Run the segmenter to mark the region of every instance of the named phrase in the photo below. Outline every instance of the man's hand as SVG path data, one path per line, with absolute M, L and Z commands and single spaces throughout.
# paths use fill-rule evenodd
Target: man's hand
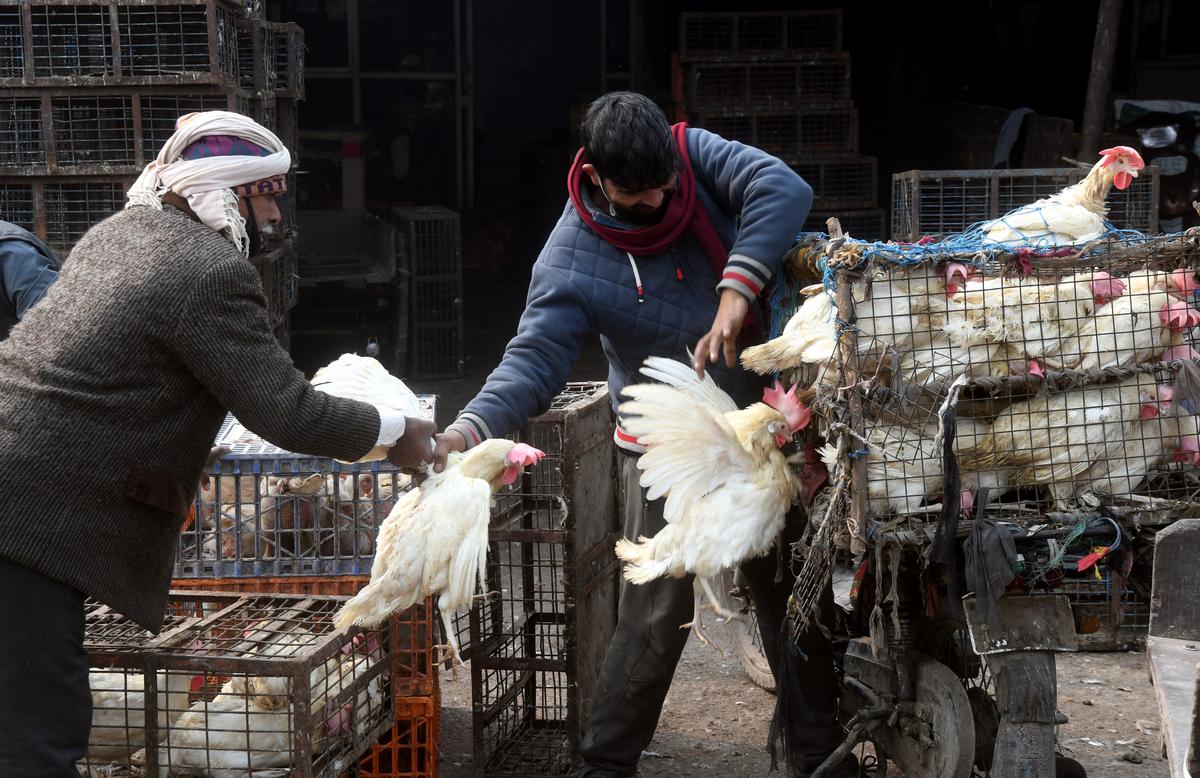
M 461 452 L 466 450 L 467 442 L 463 435 L 455 430 L 451 429 L 437 436 L 433 457 L 434 465 L 434 472 L 442 472 L 446 465 L 449 452 Z
M 388 460 L 399 469 L 410 471 L 419 469 L 433 460 L 433 437 L 437 430 L 436 425 L 423 419 L 406 416 L 404 434 L 388 452 Z
M 717 363 L 723 353 L 726 365 L 732 369 L 737 363 L 736 342 L 749 309 L 749 302 L 742 294 L 732 289 L 724 289 L 721 294 L 719 307 L 710 331 L 698 341 L 693 354 L 693 366 L 699 378 L 703 378 L 706 365 Z

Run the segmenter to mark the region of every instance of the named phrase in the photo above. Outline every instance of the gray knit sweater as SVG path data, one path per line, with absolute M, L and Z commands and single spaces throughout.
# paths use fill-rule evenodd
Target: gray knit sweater
M 372 406 L 316 392 L 272 337 L 259 274 L 224 237 L 177 210 L 135 207 L 114 215 L 90 230 L 76 245 L 57 283 L 0 346 L 0 555 L 79 589 L 155 632 L 163 621 L 176 541 L 199 475 L 227 408 L 250 429 L 289 451 L 354 460 L 376 443 L 380 417 Z

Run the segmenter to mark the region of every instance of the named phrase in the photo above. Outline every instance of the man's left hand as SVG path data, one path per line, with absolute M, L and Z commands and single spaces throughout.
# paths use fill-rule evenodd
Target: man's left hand
M 708 364 L 716 364 L 723 354 L 725 363 L 731 369 L 737 365 L 736 343 L 749 309 L 749 302 L 742 294 L 732 289 L 723 289 L 721 295 L 718 310 L 710 331 L 699 340 L 693 353 L 693 365 L 698 377 L 702 378 Z

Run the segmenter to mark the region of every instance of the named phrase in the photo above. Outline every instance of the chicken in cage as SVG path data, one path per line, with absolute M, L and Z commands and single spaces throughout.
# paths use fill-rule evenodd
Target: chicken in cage
M 1055 507 L 1113 505 L 1162 507 L 1164 490 L 1175 502 L 1195 494 L 1195 470 L 1200 458 L 1200 421 L 1195 417 L 1197 352 L 1191 347 L 1200 312 L 1194 304 L 1198 285 L 1192 240 L 1168 237 L 1111 244 L 1088 258 L 1067 257 L 1015 272 L 980 253 L 974 258 L 932 252 L 909 266 L 874 260 L 858 271 L 836 273 L 833 291 L 820 291 L 798 308 L 777 339 L 743 353 L 743 364 L 759 373 L 817 371 L 811 382 L 816 393 L 840 401 L 849 388 L 859 393 L 859 410 L 849 432 L 856 439 L 850 456 L 866 458 L 866 504 L 872 516 L 908 515 L 938 510 L 943 499 L 943 413 L 952 405 L 956 412 L 956 435 L 952 440 L 961 470 L 960 502 L 968 510 L 982 492 L 989 501 L 1042 504 Z M 821 455 L 831 473 L 838 450 L 827 444 Z
M 391 689 L 395 657 L 386 631 L 347 635 L 334 628 L 331 618 L 343 600 L 334 597 L 171 595 L 174 622 L 158 640 L 128 622 L 118 621 L 119 631 L 89 614 L 86 644 L 95 669 L 91 675 L 94 713 L 87 758 L 79 767 L 82 775 L 168 775 L 241 776 L 257 770 L 280 770 L 280 774 L 338 776 L 361 755 L 394 720 Z

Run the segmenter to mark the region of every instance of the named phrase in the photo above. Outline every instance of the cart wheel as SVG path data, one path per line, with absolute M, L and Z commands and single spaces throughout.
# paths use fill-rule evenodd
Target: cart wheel
M 1055 756 L 1055 772 L 1056 778 L 1087 778 L 1087 772 L 1078 761 L 1060 754 Z

